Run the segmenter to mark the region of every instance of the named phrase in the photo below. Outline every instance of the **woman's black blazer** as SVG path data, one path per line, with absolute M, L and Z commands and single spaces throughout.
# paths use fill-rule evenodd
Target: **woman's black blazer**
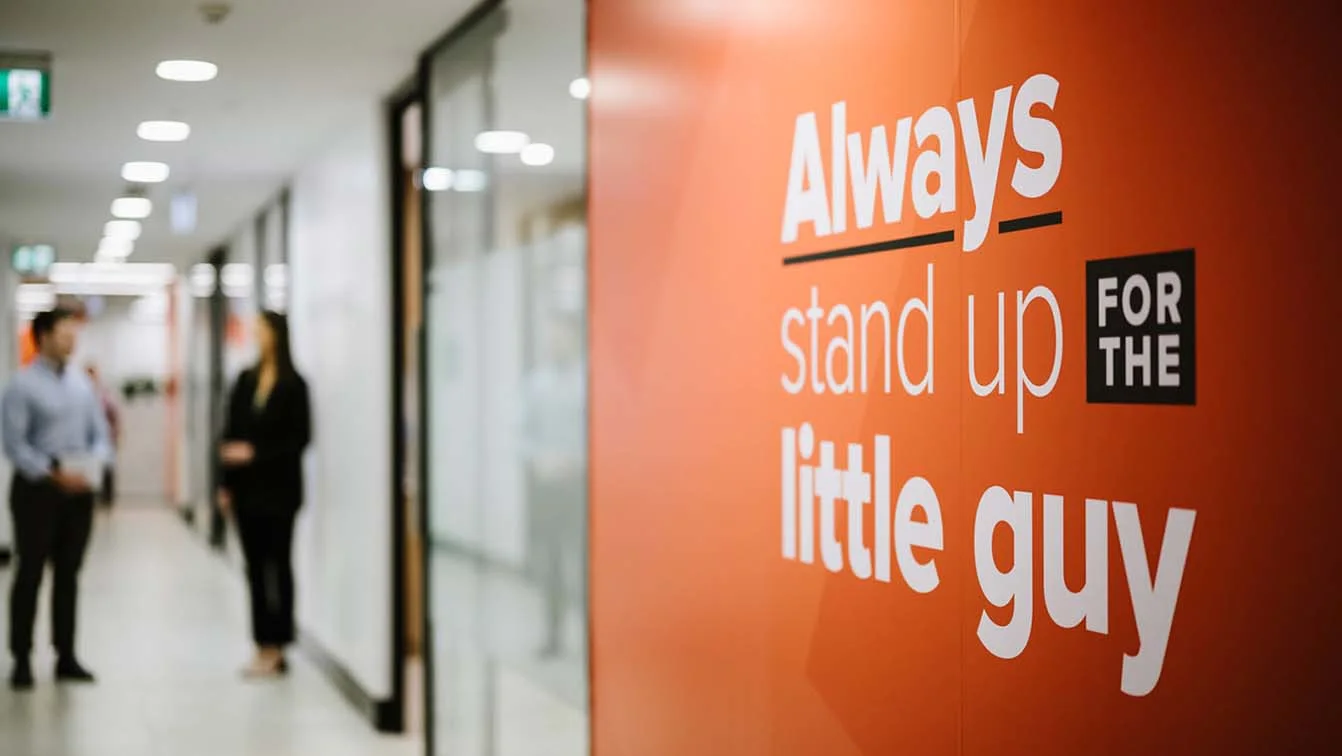
M 278 378 L 265 404 L 258 408 L 255 402 L 258 374 L 255 368 L 242 373 L 236 381 L 230 396 L 223 436 L 224 441 L 244 441 L 254 445 L 255 457 L 251 464 L 240 467 L 223 466 L 220 479 L 222 486 L 231 493 L 237 507 L 260 507 L 297 510 L 302 505 L 303 489 L 302 456 L 311 439 L 311 423 L 309 393 L 305 381 L 296 373 Z

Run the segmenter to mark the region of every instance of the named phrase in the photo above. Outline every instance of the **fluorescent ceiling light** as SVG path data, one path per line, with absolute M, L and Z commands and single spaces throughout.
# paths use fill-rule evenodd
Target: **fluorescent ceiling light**
M 555 155 L 555 151 L 553 147 L 547 144 L 541 143 L 532 143 L 523 149 L 520 155 L 521 162 L 529 166 L 544 166 L 553 162 Z
M 105 224 L 104 231 L 104 236 L 108 238 L 129 241 L 134 241 L 138 239 L 142 230 L 141 225 L 138 221 L 122 219 L 110 221 Z
M 517 131 L 486 131 L 477 135 L 475 139 L 475 147 L 481 152 L 491 154 L 514 154 L 520 152 L 531 142 L 527 134 Z
M 193 296 L 200 298 L 204 298 L 212 296 L 215 290 L 216 282 L 216 268 L 208 263 L 201 263 L 192 267 L 190 274 L 190 285 Z
M 156 292 L 175 281 L 177 275 L 175 267 L 170 264 L 132 263 L 58 263 L 52 267 L 49 278 L 59 294 L 82 296 L 98 295 L 107 296 L 132 296 Z
M 223 266 L 221 274 L 223 282 L 225 286 L 243 286 L 250 285 L 253 281 L 253 269 L 251 265 L 246 263 L 230 263 Z
M 581 100 L 585 100 L 589 98 L 591 93 L 591 84 L 589 79 L 585 77 L 580 77 L 571 82 L 569 88 L 570 95 L 575 98 Z
M 137 127 L 137 135 L 143 140 L 155 142 L 180 142 L 185 140 L 190 136 L 191 128 L 187 123 L 176 121 L 144 121 Z
M 111 206 L 112 217 L 124 219 L 140 219 L 147 218 L 152 212 L 152 203 L 149 199 L 142 197 L 122 197 L 114 200 Z
M 246 298 L 252 295 L 254 288 L 254 270 L 251 264 L 243 263 L 231 263 L 223 266 L 220 275 L 220 281 L 225 296 L 231 298 Z
M 472 169 L 463 169 L 454 172 L 453 190 L 460 192 L 478 192 L 483 190 L 487 184 L 487 177 L 484 171 Z
M 124 259 L 132 254 L 134 246 L 133 240 L 123 238 L 115 238 L 105 237 L 100 241 L 96 254 L 101 257 L 116 258 Z
M 450 169 L 439 167 L 431 167 L 424 170 L 422 177 L 422 186 L 426 191 L 435 192 L 445 191 L 452 188 L 453 184 L 454 173 Z
M 215 64 L 203 61 L 189 60 L 166 60 L 158 64 L 155 71 L 159 77 L 169 81 L 186 82 L 203 82 L 212 80 L 218 75 L 218 68 Z
M 128 182 L 137 183 L 159 183 L 165 181 L 170 176 L 170 169 L 168 165 L 160 162 L 144 161 L 127 162 L 122 169 L 122 178 Z
M 193 283 L 203 283 L 207 282 L 212 284 L 215 280 L 216 276 L 216 270 L 214 266 L 207 263 L 200 263 L 193 266 L 190 271 L 190 278 Z
M 57 303 L 56 287 L 50 284 L 31 284 L 20 284 L 15 290 L 15 303 L 18 310 L 24 312 L 40 312 L 49 310 L 55 307 Z

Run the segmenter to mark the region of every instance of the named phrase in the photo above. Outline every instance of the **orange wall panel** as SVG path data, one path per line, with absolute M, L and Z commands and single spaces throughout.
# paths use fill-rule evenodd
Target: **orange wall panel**
M 1337 11 L 1327 2 L 1245 3 L 964 0 L 952 2 L 593 0 L 591 11 L 591 560 L 594 748 L 600 756 L 711 754 L 1038 754 L 1315 753 L 1342 709 L 1333 689 L 1342 672 L 1340 514 L 1331 470 L 1339 455 L 1337 246 L 1330 207 L 1342 158 L 1334 129 Z M 890 181 L 881 183 L 871 145 L 882 126 Z M 833 465 L 823 465 L 821 442 L 833 442 Z M 857 322 L 849 342 L 843 309 Z

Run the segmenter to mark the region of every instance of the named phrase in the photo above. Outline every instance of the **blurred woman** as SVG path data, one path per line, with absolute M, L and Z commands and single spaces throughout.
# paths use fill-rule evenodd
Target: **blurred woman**
M 257 328 L 260 357 L 256 365 L 240 375 L 231 393 L 220 454 L 223 470 L 219 500 L 220 509 L 234 516 L 245 557 L 251 598 L 252 628 L 257 654 L 244 673 L 251 677 L 270 677 L 286 673 L 285 648 L 294 641 L 294 582 L 291 559 L 294 524 L 303 499 L 302 456 L 311 436 L 308 387 L 293 365 L 286 318 L 270 311 L 261 313 Z

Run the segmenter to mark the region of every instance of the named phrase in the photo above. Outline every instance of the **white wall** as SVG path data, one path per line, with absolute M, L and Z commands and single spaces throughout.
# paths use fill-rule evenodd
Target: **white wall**
M 126 379 L 150 378 L 162 385 L 170 375 L 170 330 L 166 317 L 144 317 L 131 314 L 130 298 L 111 298 L 102 312 L 88 322 L 81 334 L 75 363 L 84 366 L 97 364 L 104 385 L 112 394 L 118 408 L 121 427 L 121 442 L 117 452 L 117 492 L 119 497 L 157 503 L 166 501 L 168 493 L 168 445 L 171 440 L 166 396 L 162 394 L 126 401 L 119 391 Z
M 189 286 L 179 282 L 172 292 L 176 302 L 174 313 L 175 358 L 169 368 L 177 384 L 175 424 L 174 431 L 176 441 L 181 445 L 175 457 L 176 465 L 175 505 L 180 507 L 191 503 L 194 498 L 194 473 L 196 466 L 194 458 L 205 454 L 201 440 L 194 438 L 194 426 L 191 414 L 193 407 L 190 401 L 191 394 L 188 388 L 191 377 L 187 364 L 193 344 L 193 328 L 197 299 L 193 297 Z
M 125 378 L 152 377 L 158 379 L 166 377 L 170 369 L 169 353 L 170 349 L 168 324 L 165 318 L 146 318 L 132 317 L 129 308 L 131 300 L 127 298 L 108 299 L 106 309 L 95 318 L 91 318 L 82 331 L 74 361 L 79 365 L 97 364 L 104 380 L 110 388 L 117 389 Z
M 308 460 L 307 500 L 298 531 L 299 623 L 342 662 L 372 696 L 387 697 L 392 693 L 391 496 L 391 411 L 390 392 L 391 328 L 389 200 L 381 108 L 372 106 L 352 116 L 342 136 L 299 174 L 292 186 L 290 233 L 291 325 L 296 361 L 308 380 L 313 396 L 315 444 Z

